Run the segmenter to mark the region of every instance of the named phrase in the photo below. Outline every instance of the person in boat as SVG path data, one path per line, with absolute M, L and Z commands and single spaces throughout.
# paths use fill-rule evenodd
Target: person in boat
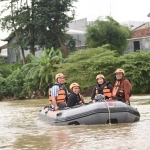
M 126 103 L 130 105 L 130 98 L 131 94 L 132 86 L 129 80 L 125 77 L 125 73 L 123 69 L 117 69 L 115 72 L 116 81 L 115 82 L 112 93 L 114 99 L 116 99 Z
M 80 87 L 78 83 L 72 83 L 70 86 L 70 93 L 68 97 L 67 106 L 70 107 L 77 105 L 81 105 L 85 103 L 84 100 L 83 96 L 80 94 Z
M 66 87 L 65 86 L 66 83 L 64 74 L 60 73 L 59 73 L 57 74 L 56 74 L 55 78 L 56 82 L 54 84 L 50 85 L 49 94 L 50 105 L 53 109 L 54 108 L 55 111 L 59 109 L 59 108 L 63 108 L 66 107 L 66 102 L 68 97 L 67 94 L 68 96 L 68 91 Z
M 91 99 L 93 102 L 96 102 L 95 97 L 97 94 L 101 94 L 105 96 L 105 100 L 106 99 L 112 100 L 112 91 L 113 87 L 109 81 L 105 80 L 105 79 L 104 75 L 100 74 L 96 76 L 96 80 L 97 82 L 93 89 Z

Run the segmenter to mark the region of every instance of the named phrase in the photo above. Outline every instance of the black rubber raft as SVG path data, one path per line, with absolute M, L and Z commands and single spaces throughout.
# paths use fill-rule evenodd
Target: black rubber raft
M 76 106 L 71 108 L 67 107 L 62 110 L 54 111 L 51 109 L 47 107 L 43 108 L 44 109 L 39 110 L 39 114 L 38 114 L 41 119 L 53 125 L 59 126 L 72 125 L 88 125 L 105 124 L 112 123 L 110 124 L 125 123 L 131 123 L 136 122 L 140 120 L 140 115 L 139 111 L 135 108 L 127 104 L 120 101 L 114 100 L 108 101 L 110 100 L 106 100 L 104 101 L 99 101 L 94 103 L 90 103 L 83 105 L 79 106 L 79 105 Z

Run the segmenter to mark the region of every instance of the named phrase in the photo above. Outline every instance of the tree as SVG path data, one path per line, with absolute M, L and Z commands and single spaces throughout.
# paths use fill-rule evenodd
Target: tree
M 86 40 L 87 46 L 91 48 L 95 48 L 103 45 L 108 44 L 110 45 L 111 50 L 117 50 L 119 54 L 123 54 L 124 51 L 127 44 L 127 43 L 126 39 L 130 37 L 131 36 L 131 32 L 129 28 L 127 26 L 123 26 L 121 25 L 111 17 L 107 15 L 106 20 L 96 20 L 94 24 L 95 25 L 89 26 L 87 29 Z
M 1 23 L 3 31 L 4 30 L 6 29 L 15 33 L 16 39 L 15 46 L 19 46 L 21 50 L 23 59 L 23 63 L 25 64 L 25 60 L 24 51 L 27 47 L 30 48 L 30 52 L 34 55 L 36 50 L 35 46 L 38 45 L 42 47 L 52 47 L 56 48 L 61 47 L 63 54 L 64 52 L 64 56 L 68 56 L 68 48 L 66 44 L 67 43 L 71 43 L 67 41 L 72 41 L 69 36 L 65 33 L 68 26 L 68 23 L 74 19 L 74 12 L 73 10 L 70 18 L 67 14 L 67 12 L 69 12 L 73 8 L 72 3 L 77 0 L 60 0 L 62 1 L 53 0 L 49 1 L 45 0 L 31 0 L 30 2 L 26 0 L 12 0 L 6 4 L 9 4 L 0 12 L 2 13 L 6 10 L 10 10 L 10 14 L 1 19 Z M 49 30 L 46 30 L 48 26 Z M 6 1 L 8 0 L 4 0 L 2 1 Z
M 68 23 L 72 21 L 74 18 L 74 10 L 71 10 L 73 7 L 72 3 L 78 0 L 63 0 L 59 1 L 55 0 L 47 1 L 49 0 L 44 0 L 40 1 L 37 1 L 36 3 L 37 7 L 36 14 L 35 13 L 38 23 L 39 23 L 38 34 L 38 38 L 42 32 L 43 34 L 43 40 L 41 39 L 38 40 L 45 44 L 45 46 L 49 48 L 50 47 L 54 47 L 54 49 L 61 47 L 62 52 L 64 57 L 67 57 L 69 52 L 69 49 L 71 49 L 75 47 L 75 42 L 71 36 L 67 34 L 66 33 L 68 27 Z M 67 12 L 71 12 L 73 13 L 69 16 L 68 17 Z
M 63 61 L 62 54 L 60 50 L 55 50 L 52 48 L 50 49 L 44 49 L 43 53 L 42 51 L 42 56 L 43 57 L 39 58 L 35 56 L 31 53 L 29 55 L 31 62 L 23 66 L 22 69 L 23 73 L 26 74 L 25 81 L 25 86 L 28 91 L 32 91 L 36 89 L 40 89 L 45 90 L 45 87 L 52 83 L 54 77 L 53 72 L 57 69 L 53 66 L 56 64 L 62 63 Z
M 102 47 L 97 47 L 99 48 L 94 48 L 83 50 L 79 50 L 74 53 L 67 58 L 65 63 L 63 64 L 58 65 L 58 69 L 59 68 L 56 73 L 57 73 L 59 69 L 59 72 L 63 72 L 67 78 L 67 86 L 73 82 L 76 82 L 80 84 L 81 90 L 82 92 L 93 88 L 93 87 L 96 82 L 95 78 L 99 73 L 104 74 L 104 75 L 106 78 L 107 79 L 113 83 L 114 79 L 114 70 L 120 66 L 120 64 L 118 61 L 118 53 L 115 52 Z M 87 96 L 91 96 L 89 95 L 91 91 L 89 91 Z
M 135 93 L 150 93 L 150 60 L 150 52 L 138 51 L 131 53 L 120 56 L 119 61 L 122 66 L 121 66 L 125 71 L 126 75 L 131 82 L 133 87 L 132 91 Z

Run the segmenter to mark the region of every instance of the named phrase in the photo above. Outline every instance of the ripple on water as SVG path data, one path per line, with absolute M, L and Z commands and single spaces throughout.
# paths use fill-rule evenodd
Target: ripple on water
M 42 150 L 40 149 L 49 150 L 67 150 L 65 149 L 72 150 L 99 150 L 97 149 L 106 150 L 138 150 L 136 149 L 143 150 L 149 150 L 150 148 L 149 140 L 150 134 L 150 105 L 146 103 L 150 100 L 139 97 L 134 97 L 131 101 L 132 105 L 138 109 L 141 115 L 141 118 L 139 122 L 128 124 L 99 125 L 87 126 L 83 125 L 79 126 L 68 126 L 62 127 L 52 126 L 44 122 L 38 118 L 38 110 L 42 108 L 49 101 L 45 100 L 31 100 L 23 101 L 5 102 L 1 102 L 0 117 L 0 149 L 5 150 L 25 150 L 29 149 Z

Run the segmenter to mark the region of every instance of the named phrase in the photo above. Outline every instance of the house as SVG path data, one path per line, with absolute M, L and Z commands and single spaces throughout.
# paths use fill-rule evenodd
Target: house
M 7 59 L 8 56 L 7 51 L 7 44 L 4 45 L 0 47 L 0 58 L 5 59 Z
M 67 33 L 71 35 L 75 40 L 76 44 L 76 48 L 81 49 L 79 48 L 84 49 L 86 48 L 85 43 L 85 35 L 86 29 L 88 22 L 87 23 L 87 18 L 85 18 L 83 19 L 72 21 L 73 22 L 69 23 L 69 27 L 67 31 Z M 13 43 L 14 42 L 16 38 L 15 33 L 10 34 L 5 40 L 5 41 L 9 42 L 7 44 L 7 63 L 11 63 L 19 61 L 21 59 L 22 59 L 21 51 L 20 49 L 16 49 L 11 47 L 11 43 Z M 39 50 L 35 52 L 35 56 L 40 57 L 41 57 L 42 53 L 42 49 L 37 48 L 39 49 Z M 24 50 L 25 56 L 25 57 L 29 54 L 29 50 Z
M 128 43 L 127 47 L 125 51 L 125 53 L 134 52 L 138 50 L 142 50 L 146 52 L 150 51 L 150 22 L 147 22 L 141 25 L 142 26 L 137 27 L 132 30 L 133 31 L 132 36 L 130 39 L 127 39 Z

